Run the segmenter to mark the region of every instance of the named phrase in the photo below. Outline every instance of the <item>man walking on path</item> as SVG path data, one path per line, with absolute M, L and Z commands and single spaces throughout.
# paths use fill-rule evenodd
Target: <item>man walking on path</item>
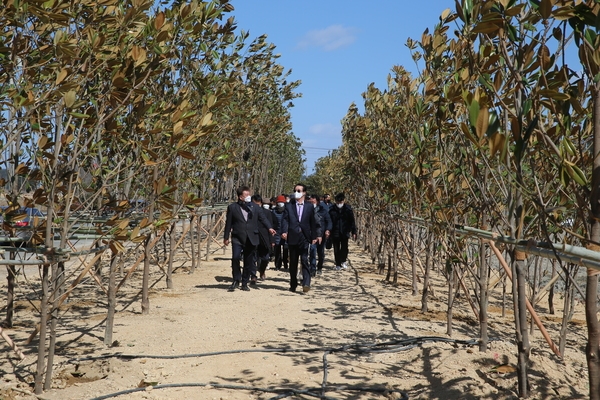
M 261 282 L 266 278 L 266 272 L 275 241 L 275 237 L 269 233 L 268 228 L 266 225 L 259 221 L 259 239 L 260 237 L 259 245 L 257 249 L 257 264 Z M 263 203 L 262 197 L 258 194 L 254 194 L 252 197 L 252 202 L 260 207 L 260 211 L 271 224 L 271 227 L 277 231 L 278 227 L 277 220 L 271 211 L 269 203 Z M 255 283 L 256 275 L 253 275 L 251 281 Z
M 235 191 L 238 197 L 237 202 L 230 204 L 227 209 L 223 245 L 228 246 L 230 234 L 232 238 L 232 257 L 231 261 L 233 282 L 227 291 L 234 291 L 241 284 L 241 289 L 245 291 L 249 291 L 248 283 L 251 275 L 256 272 L 256 250 L 259 243 L 259 221 L 264 224 L 273 236 L 275 231 L 258 206 L 251 202 L 250 189 L 246 186 L 242 186 Z M 240 265 L 242 254 L 244 259 L 243 270 L 241 270 Z
M 311 278 L 308 259 L 309 246 L 322 238 L 318 236 L 320 227 L 315 212 L 314 206 L 305 201 L 306 191 L 306 186 L 302 184 L 296 184 L 294 191 L 294 195 L 295 199 L 286 204 L 282 220 L 282 232 L 281 237 L 287 241 L 289 250 L 290 286 L 290 291 L 295 292 L 298 285 L 298 259 L 301 258 L 302 272 L 302 284 L 304 294 L 310 290 Z
M 345 197 L 344 193 L 338 193 L 335 197 L 335 204 L 330 207 L 329 214 L 331 218 L 332 227 L 330 235 L 333 247 L 336 270 L 347 269 L 348 243 L 350 236 L 356 241 L 356 229 L 355 220 L 352 208 L 345 202 Z
M 284 270 L 288 268 L 288 248 L 287 244 L 285 240 L 281 238 L 282 220 L 286 202 L 285 201 L 285 196 L 281 195 L 276 198 L 276 207 L 272 210 L 273 214 L 276 219 L 278 223 L 277 233 L 275 236 L 275 246 L 274 250 L 275 254 L 275 269 L 280 270 L 283 266 Z
M 310 252 L 310 262 L 311 276 L 321 275 L 324 261 L 325 251 L 325 243 L 330 234 L 332 227 L 331 219 L 328 211 L 328 207 L 322 202 L 319 201 L 319 196 L 315 195 L 311 195 L 309 201 L 315 208 L 321 227 L 321 232 L 318 236 L 323 238 L 316 243 L 311 245 Z

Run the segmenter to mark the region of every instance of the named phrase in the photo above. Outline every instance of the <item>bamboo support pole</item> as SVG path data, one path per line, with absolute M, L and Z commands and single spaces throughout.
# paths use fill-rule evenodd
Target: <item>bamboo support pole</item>
M 12 340 L 4 330 L 2 326 L 0 326 L 0 335 L 7 343 L 10 346 L 20 359 L 21 361 L 25 359 L 25 356 L 15 343 Z
M 479 313 L 479 311 L 475 304 L 472 300 L 471 295 L 469 291 L 464 282 L 462 274 L 456 273 L 459 283 L 459 285 L 463 290 L 465 294 L 466 299 L 473 311 L 476 319 L 478 321 L 480 320 Z
M 108 290 L 105 288 L 100 279 L 93 271 L 89 270 L 88 269 L 88 273 L 97 284 L 104 293 L 108 296 Z M 75 250 L 75 246 L 69 241 L 67 241 L 67 243 L 72 250 Z M 78 255 L 78 257 L 81 263 L 85 262 L 84 258 L 81 257 L 83 256 Z
M 210 226 L 210 224 L 211 216 L 214 221 L 214 213 L 207 218 L 207 223 L 208 229 L 206 243 L 206 248 L 205 261 L 208 261 L 209 257 L 211 240 L 212 240 L 212 235 L 213 227 Z
M 175 249 L 179 248 L 183 240 L 190 229 L 191 225 L 192 224 L 188 224 L 183 226 L 182 234 L 178 241 L 177 241 L 175 245 Z
M 118 292 L 121 287 L 131 275 L 137 268 L 137 267 L 145 257 L 145 252 L 142 252 L 141 254 L 136 261 L 128 270 L 126 274 L 122 279 L 117 286 L 116 291 Z M 151 250 L 162 236 L 164 233 L 164 231 L 161 231 L 152 241 L 149 246 Z
M 556 345 L 553 342 L 543 324 L 528 299 L 526 299 L 526 304 L 527 308 L 530 313 L 532 318 L 542 334 L 544 338 L 549 345 L 551 349 L 558 357 L 562 358 L 560 351 Z M 504 258 L 498 249 L 493 242 L 494 241 L 489 241 L 490 248 L 494 251 L 494 253 L 505 271 L 508 277 L 512 280 L 512 275 L 511 271 Z

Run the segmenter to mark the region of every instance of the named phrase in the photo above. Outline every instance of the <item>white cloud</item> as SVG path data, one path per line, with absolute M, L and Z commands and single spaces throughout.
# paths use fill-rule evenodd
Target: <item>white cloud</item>
M 332 25 L 323 29 L 310 31 L 299 41 L 298 46 L 299 48 L 304 49 L 312 47 L 318 47 L 325 51 L 332 51 L 352 44 L 356 39 L 356 28 L 349 27 L 345 27 L 341 25 Z
M 312 135 L 321 136 L 340 136 L 340 127 L 330 123 L 325 123 L 321 124 L 317 124 L 313 125 L 308 128 L 308 132 Z

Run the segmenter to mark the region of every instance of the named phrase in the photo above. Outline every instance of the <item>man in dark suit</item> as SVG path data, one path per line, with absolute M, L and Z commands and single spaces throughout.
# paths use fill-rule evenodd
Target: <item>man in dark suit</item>
M 281 237 L 287 241 L 289 249 L 290 291 L 295 292 L 298 285 L 297 273 L 298 271 L 298 259 L 300 256 L 302 267 L 302 284 L 304 294 L 310 290 L 311 277 L 308 256 L 309 246 L 321 239 L 318 235 L 320 227 L 320 224 L 315 214 L 314 206 L 305 200 L 306 192 L 306 186 L 302 184 L 296 184 L 294 191 L 294 195 L 295 199 L 286 204 L 282 220 L 282 232 Z
M 238 197 L 238 201 L 229 205 L 227 211 L 223 245 L 228 246 L 230 234 L 232 238 L 232 268 L 233 282 L 227 291 L 233 291 L 242 283 L 241 289 L 245 291 L 249 291 L 248 283 L 252 273 L 256 273 L 256 250 L 259 243 L 259 221 L 267 227 L 271 235 L 275 235 L 275 231 L 258 206 L 251 202 L 250 190 L 247 186 L 243 186 L 237 189 L 236 193 Z M 244 259 L 243 272 L 240 268 L 240 262 L 243 254 Z

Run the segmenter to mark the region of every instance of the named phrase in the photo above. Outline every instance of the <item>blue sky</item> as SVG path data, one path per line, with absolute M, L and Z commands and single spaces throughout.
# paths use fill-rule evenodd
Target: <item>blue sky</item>
M 414 74 L 418 71 L 405 44 L 408 38 L 419 39 L 426 28 L 432 29 L 445 9 L 454 9 L 454 0 L 411 1 L 407 0 L 344 1 L 340 0 L 302 1 L 280 0 L 230 0 L 235 9 L 232 13 L 237 22 L 238 29 L 248 31 L 251 39 L 267 33 L 268 41 L 276 45 L 276 53 L 280 53 L 279 63 L 292 71 L 291 79 L 303 81 L 298 90 L 303 96 L 294 101 L 294 106 L 291 110 L 293 131 L 301 140 L 306 153 L 306 164 L 307 174 L 312 173 L 314 162 L 328 153 L 327 149 L 334 149 L 341 145 L 341 121 L 353 101 L 362 110 L 362 94 L 373 81 L 378 88 L 385 89 L 387 76 L 394 65 L 401 65 Z

